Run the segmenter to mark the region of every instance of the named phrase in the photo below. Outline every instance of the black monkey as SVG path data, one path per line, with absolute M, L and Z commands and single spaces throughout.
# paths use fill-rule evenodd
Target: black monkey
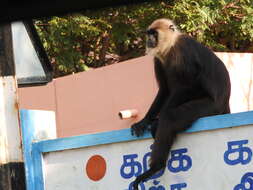
M 155 73 L 159 88 L 158 93 L 149 110 L 143 119 L 139 122 L 132 125 L 131 128 L 132 133 L 139 137 L 150 125 L 154 141 L 151 156 L 150 169 L 145 172 L 136 178 L 133 184 L 134 190 L 138 190 L 138 184 L 146 180 L 160 170 L 165 168 L 171 146 L 172 146 L 177 134 L 189 128 L 194 121 L 201 117 L 213 115 L 230 113 L 229 101 L 231 88 L 229 74 L 224 64 L 212 51 L 189 36 L 180 32 L 172 21 L 167 19 L 157 19 L 148 27 L 147 34 L 146 49 L 147 53 L 154 56 L 154 65 Z

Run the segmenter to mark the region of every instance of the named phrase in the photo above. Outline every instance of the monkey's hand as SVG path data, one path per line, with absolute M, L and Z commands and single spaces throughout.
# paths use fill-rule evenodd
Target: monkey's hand
M 131 127 L 131 133 L 132 135 L 136 135 L 137 137 L 142 136 L 144 132 L 148 127 L 150 124 L 151 126 L 152 121 L 151 121 L 147 119 L 144 119 L 136 123 L 134 123 Z

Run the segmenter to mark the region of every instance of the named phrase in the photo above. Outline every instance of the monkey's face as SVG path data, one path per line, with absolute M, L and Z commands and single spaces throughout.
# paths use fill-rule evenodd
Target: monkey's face
M 158 43 L 158 32 L 154 29 L 148 29 L 146 33 L 147 37 L 146 42 L 146 47 L 149 48 L 153 48 L 157 47 Z
M 146 54 L 148 54 L 162 58 L 167 53 L 171 46 L 173 46 L 179 32 L 176 28 L 176 27 L 172 21 L 168 19 L 158 19 L 153 22 L 148 28 L 146 35 Z
M 156 56 L 158 54 L 159 36 L 159 34 L 157 30 L 152 28 L 150 29 L 148 29 L 146 33 L 146 54 L 151 54 L 149 55 Z

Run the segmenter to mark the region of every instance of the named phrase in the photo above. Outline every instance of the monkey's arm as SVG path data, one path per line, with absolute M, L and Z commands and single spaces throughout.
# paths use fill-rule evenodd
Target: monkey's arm
M 152 122 L 154 120 L 155 120 L 165 102 L 168 97 L 168 90 L 166 81 L 166 77 L 164 73 L 162 64 L 159 59 L 155 58 L 154 59 L 154 67 L 155 73 L 159 88 L 158 92 L 154 100 L 144 118 L 140 121 L 136 123 L 131 126 L 131 131 L 133 135 L 139 136 L 143 135 L 143 133 Z
M 148 125 L 150 125 L 155 118 L 156 120 L 156 118 L 160 111 L 162 106 L 164 103 L 166 99 L 166 93 L 162 92 L 162 90 L 159 90 L 150 108 L 143 119 L 140 121 L 132 125 L 131 128 L 132 135 L 140 136 L 143 135 L 144 131 L 147 129 Z

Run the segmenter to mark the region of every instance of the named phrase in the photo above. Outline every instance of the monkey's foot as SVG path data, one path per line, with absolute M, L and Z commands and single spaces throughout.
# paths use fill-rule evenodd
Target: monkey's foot
M 131 133 L 132 135 L 136 135 L 138 137 L 143 135 L 145 130 L 147 129 L 148 125 L 152 124 L 151 123 L 151 121 L 144 119 L 139 122 L 135 123 L 131 126 Z

